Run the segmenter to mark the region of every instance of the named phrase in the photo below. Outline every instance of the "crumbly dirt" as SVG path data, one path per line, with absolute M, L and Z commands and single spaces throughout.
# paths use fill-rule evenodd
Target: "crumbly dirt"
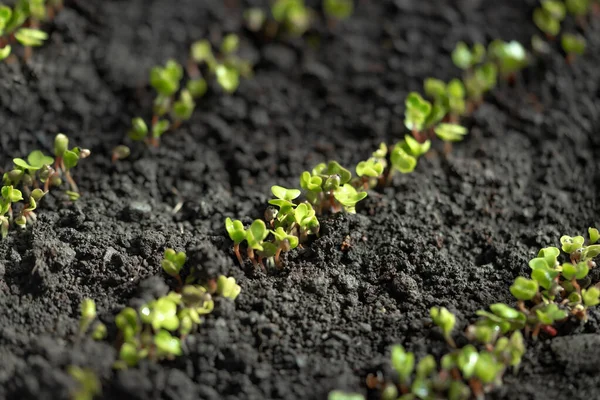
M 367 393 L 364 382 L 368 373 L 386 369 L 389 346 L 400 342 L 420 356 L 430 352 L 438 356 L 448 349 L 428 318 L 429 307 L 445 306 L 458 315 L 461 329 L 474 319 L 474 312 L 495 302 L 512 302 L 508 288 L 516 276 L 528 274 L 527 261 L 542 247 L 556 244 L 562 234 L 583 234 L 589 225 L 600 226 L 598 199 L 600 183 L 600 24 L 597 19 L 587 29 L 589 52 L 569 66 L 557 50 L 535 63 L 510 86 L 503 83 L 467 121 L 471 134 L 445 158 L 439 147 L 421 162 L 414 173 L 396 177 L 393 186 L 370 195 L 355 215 L 336 215 L 323 220 L 321 238 L 287 256 L 284 271 L 268 274 L 237 266 L 222 224 L 227 215 L 247 222 L 263 213 L 271 184 L 296 185 L 302 171 L 331 158 L 349 166 L 368 157 L 381 141 L 391 142 L 403 137 L 403 100 L 409 90 L 419 90 L 425 77 L 449 79 L 459 74 L 448 56 L 457 41 L 518 40 L 526 44 L 535 29 L 530 16 L 536 1 L 434 0 L 359 1 L 353 19 L 331 26 L 319 21 L 307 40 L 291 39 L 262 42 L 241 27 L 241 2 L 182 0 L 71 0 L 48 28 L 52 38 L 27 63 L 0 63 L 0 169 L 37 148 L 50 153 L 53 137 L 59 130 L 93 153 L 74 172 L 83 193 L 80 201 L 69 205 L 58 191 L 43 198 L 35 225 L 0 242 L 0 399 L 67 399 L 74 386 L 65 369 L 71 363 L 92 368 L 102 380 L 104 398 L 153 399 L 323 399 L 334 388 Z M 243 289 L 235 303 L 219 299 L 199 331 L 185 341 L 185 355 L 174 361 L 115 372 L 111 367 L 117 353 L 111 343 L 76 339 L 79 302 L 85 297 L 95 298 L 101 319 L 109 326 L 109 338 L 115 338 L 114 315 L 123 307 L 166 292 L 173 282 L 162 273 L 159 262 L 166 246 L 185 251 L 206 276 L 233 275 Z M 217 42 L 224 32 L 240 32 L 244 56 L 256 61 L 255 76 L 230 97 L 213 91 L 201 101 L 193 118 L 154 149 L 133 143 L 131 158 L 112 165 L 110 149 L 123 142 L 132 116 L 149 116 L 152 94 L 146 80 L 149 68 L 173 56 L 183 62 L 192 40 L 208 37 Z M 489 395 L 495 399 L 590 399 L 599 396 L 600 312 L 593 310 L 589 322 L 555 338 L 530 343 L 520 372 L 507 374 L 504 387 Z M 184 207 L 174 215 L 171 210 L 181 200 Z M 342 252 L 345 239 L 351 246 Z

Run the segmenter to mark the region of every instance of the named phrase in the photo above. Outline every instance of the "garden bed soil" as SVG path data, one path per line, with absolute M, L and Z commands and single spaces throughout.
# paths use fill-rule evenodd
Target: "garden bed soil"
M 348 166 L 368 157 L 381 141 L 391 143 L 403 137 L 403 100 L 409 90 L 420 90 L 424 77 L 447 79 L 460 75 L 448 56 L 458 40 L 486 42 L 498 38 L 528 43 L 535 29 L 530 16 L 536 1 L 435 0 L 360 1 L 352 19 L 331 27 L 319 21 L 307 40 L 291 39 L 263 42 L 242 30 L 241 8 L 228 8 L 222 1 L 172 0 L 70 1 L 47 28 L 52 37 L 25 62 L 0 63 L 0 169 L 37 148 L 50 153 L 54 134 L 62 132 L 93 153 L 74 171 L 83 197 L 70 205 L 57 190 L 43 199 L 35 225 L 0 242 L 0 399 L 66 399 L 75 386 L 65 369 L 72 364 L 89 367 L 102 379 L 103 398 L 154 399 L 324 399 L 332 388 L 367 393 L 364 380 L 370 372 L 388 371 L 389 346 L 399 342 L 422 357 L 428 352 L 440 357 L 448 348 L 427 316 L 431 306 L 445 306 L 457 314 L 459 330 L 475 319 L 475 311 L 496 302 L 512 302 L 508 288 L 515 277 L 529 273 L 527 263 L 541 247 L 556 245 L 561 234 L 583 234 L 589 225 L 599 226 L 600 84 L 600 24 L 596 20 L 587 30 L 588 52 L 569 66 L 558 50 L 531 66 L 510 86 L 503 83 L 467 121 L 471 134 L 446 157 L 439 146 L 411 174 L 396 176 L 393 186 L 370 194 L 356 215 L 334 215 L 323 220 L 320 238 L 287 256 L 284 270 L 268 273 L 237 265 L 222 223 L 228 215 L 247 222 L 262 215 L 272 185 L 296 186 L 301 172 L 324 160 L 335 159 Z M 124 307 L 164 293 L 176 284 L 161 271 L 160 261 L 167 246 L 188 252 L 188 266 L 198 266 L 206 276 L 232 275 L 243 289 L 236 302 L 220 299 L 197 333 L 185 340 L 185 356 L 158 364 L 144 362 L 137 368 L 114 372 L 114 315 Z M 192 120 L 164 138 L 159 149 L 133 143 L 130 158 L 112 165 L 110 149 L 122 143 L 133 116 L 149 117 L 153 93 L 147 85 L 148 68 L 174 57 L 183 62 L 191 41 L 209 36 L 216 42 L 223 32 L 240 32 L 244 55 L 256 62 L 255 76 L 230 97 L 213 92 L 200 101 Z M 588 323 L 529 344 L 520 372 L 506 374 L 504 387 L 489 395 L 494 399 L 592 399 L 600 394 L 600 312 L 592 309 Z M 84 297 L 94 298 L 111 340 L 76 339 L 79 304 Z M 171 210 L 181 200 L 184 206 L 174 215 Z

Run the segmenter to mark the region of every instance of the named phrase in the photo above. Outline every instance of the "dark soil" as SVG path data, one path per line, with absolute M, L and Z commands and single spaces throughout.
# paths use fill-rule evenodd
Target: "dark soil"
M 422 160 L 413 174 L 397 176 L 393 186 L 368 198 L 356 215 L 336 215 L 322 221 L 322 236 L 304 249 L 290 253 L 282 272 L 269 275 L 236 265 L 222 222 L 228 215 L 248 222 L 262 214 L 272 184 L 295 185 L 301 172 L 324 160 L 335 159 L 348 166 L 368 157 L 381 141 L 393 142 L 403 136 L 403 99 L 409 90 L 419 90 L 425 76 L 449 79 L 460 74 L 448 56 L 457 41 L 518 40 L 526 44 L 535 29 L 530 16 L 536 1 L 434 0 L 360 1 L 353 18 L 330 29 L 321 21 L 311 34 L 319 39 L 316 47 L 295 39 L 262 43 L 243 31 L 240 8 L 227 8 L 222 1 L 174 0 L 72 0 L 47 28 L 52 33 L 48 44 L 35 51 L 30 63 L 0 63 L 0 169 L 36 148 L 50 152 L 53 137 L 59 130 L 93 153 L 74 172 L 84 195 L 76 204 L 66 204 L 58 191 L 44 198 L 37 224 L 0 242 L 0 399 L 67 399 L 74 385 L 65 370 L 70 363 L 92 368 L 102 379 L 104 398 L 151 399 L 322 399 L 335 388 L 364 392 L 367 373 L 386 369 L 389 345 L 401 343 L 421 356 L 429 352 L 439 356 L 448 349 L 428 318 L 429 307 L 445 305 L 458 315 L 461 329 L 474 319 L 474 312 L 495 302 L 512 302 L 508 288 L 516 276 L 528 274 L 527 262 L 541 247 L 556 245 L 561 234 L 583 234 L 588 226 L 600 225 L 598 198 L 600 183 L 600 24 L 596 20 L 587 31 L 589 51 L 570 67 L 558 50 L 521 74 L 513 88 L 504 83 L 468 121 L 471 133 L 446 159 L 439 151 Z M 79 301 L 91 296 L 114 338 L 113 316 L 123 307 L 166 292 L 171 281 L 161 271 L 160 260 L 166 246 L 187 251 L 190 265 L 198 265 L 207 276 L 233 275 L 243 288 L 235 303 L 220 300 L 197 334 L 186 340 L 184 357 L 115 373 L 111 367 L 117 352 L 109 341 L 76 340 Z M 122 142 L 133 115 L 149 116 L 152 93 L 146 82 L 149 68 L 173 56 L 183 62 L 191 41 L 232 31 L 242 34 L 244 54 L 256 61 L 256 74 L 231 97 L 213 93 L 202 100 L 192 120 L 164 139 L 158 150 L 133 143 L 131 158 L 112 165 L 110 150 Z M 592 311 L 588 323 L 558 337 L 530 343 L 520 372 L 507 374 L 504 387 L 489 396 L 498 399 L 591 399 L 600 397 L 600 311 Z M 180 213 L 170 213 L 178 200 L 175 187 L 185 202 Z M 350 250 L 343 252 L 340 245 L 349 236 Z

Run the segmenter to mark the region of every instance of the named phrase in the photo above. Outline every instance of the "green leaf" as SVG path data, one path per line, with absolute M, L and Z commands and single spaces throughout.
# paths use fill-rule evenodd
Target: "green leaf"
M 214 56 L 212 50 L 212 46 L 208 40 L 201 40 L 193 43 L 191 47 L 191 55 L 193 60 L 197 63 L 201 63 L 205 62 L 209 64 L 209 65 L 214 62 Z
M 546 262 L 547 266 L 552 269 L 556 268 L 557 263 L 557 259 L 560 254 L 560 250 L 558 248 L 554 247 L 548 247 L 540 250 L 538 254 L 538 258 L 543 258 Z
M 597 245 L 591 245 L 584 248 L 583 255 L 583 260 L 588 260 L 592 259 L 596 257 L 600 254 L 600 244 L 595 244 Z
M 445 123 L 441 123 L 433 129 L 434 131 L 439 138 L 445 141 L 450 142 L 455 142 L 463 140 L 465 136 L 468 132 L 466 128 L 460 125 L 456 124 Z
M 45 156 L 41 151 L 37 150 L 31 152 L 28 156 L 27 160 L 30 165 L 38 168 L 38 169 L 44 166 L 45 165 L 49 165 L 53 164 L 54 160 L 54 158 L 49 156 Z
M 531 276 L 534 280 L 538 282 L 540 286 L 547 290 L 551 288 L 555 278 L 559 275 L 559 272 L 550 269 L 546 267 L 537 268 L 532 271 Z
M 392 150 L 390 157 L 390 160 L 393 167 L 394 168 L 402 173 L 408 173 L 412 172 L 415 168 L 417 164 L 417 159 L 413 156 L 408 154 L 400 145 L 396 145 Z
M 223 39 L 221 43 L 221 47 L 220 49 L 223 54 L 231 54 L 237 51 L 239 47 L 239 43 L 240 41 L 238 35 L 234 34 L 227 34 Z
M 565 0 L 566 10 L 571 14 L 575 16 L 581 17 L 587 15 L 589 12 L 591 4 L 590 0 Z
M 568 263 L 563 264 L 562 269 L 562 275 L 565 279 L 570 280 L 575 279 L 579 280 L 584 279 L 588 275 L 589 269 L 587 262 L 580 262 L 575 265 Z
M 585 240 L 583 236 L 570 237 L 570 236 L 565 235 L 560 238 L 560 241 L 562 246 L 562 250 L 567 253 L 570 254 L 582 248 Z
M 431 141 L 427 140 L 422 143 L 418 142 L 413 136 L 407 134 L 403 143 L 400 144 L 403 150 L 410 155 L 417 158 L 423 155 L 428 152 L 431 146 Z
M 387 145 L 384 143 L 380 143 L 379 148 L 375 151 L 373 152 L 372 156 L 375 158 L 381 159 L 385 159 L 387 155 L 388 151 Z
M 562 1 L 558 0 L 542 0 L 541 4 L 543 9 L 549 13 L 551 17 L 560 21 L 564 19 L 566 15 L 566 9 L 565 5 Z
M 489 384 L 493 382 L 497 379 L 498 375 L 502 373 L 504 366 L 499 362 L 496 359 L 493 355 L 487 352 L 482 352 L 479 356 L 476 363 L 475 368 L 475 375 L 481 382 L 485 384 Z
M 557 304 L 551 303 L 540 309 L 536 309 L 536 315 L 541 324 L 548 325 L 552 325 L 555 321 L 559 321 L 565 319 L 568 315 L 566 311 L 559 309 Z
M 353 0 L 323 0 L 323 9 L 326 15 L 329 17 L 341 20 L 347 19 L 352 15 L 354 8 Z
M 347 183 L 341 186 L 333 193 L 336 200 L 340 202 L 343 206 L 351 208 L 355 207 L 357 203 L 367 197 L 367 192 L 363 191 L 359 192 L 351 185 Z
M 186 85 L 187 90 L 189 91 L 193 98 L 199 98 L 203 96 L 207 92 L 208 86 L 206 80 L 202 78 L 197 78 L 188 81 Z
M 426 100 L 417 92 L 410 92 L 405 101 L 406 110 L 405 111 L 405 125 L 409 130 L 414 131 L 412 130 L 421 131 L 427 118 L 430 114 L 432 109 L 432 104 Z
M 34 47 L 41 46 L 44 41 L 48 39 L 48 34 L 38 29 L 26 28 L 20 28 L 14 35 L 17 40 L 25 47 Z
M 515 41 L 505 42 L 499 40 L 495 40 L 490 43 L 488 51 L 492 59 L 496 61 L 498 64 L 499 71 L 505 76 L 516 72 L 524 68 L 528 64 L 527 53 L 524 47 L 520 43 Z
M 225 222 L 226 229 L 232 241 L 236 244 L 243 242 L 246 238 L 246 232 L 243 225 L 241 221 L 237 220 L 232 220 L 228 217 Z
M 174 103 L 173 108 L 173 114 L 175 119 L 184 121 L 189 120 L 194 110 L 196 105 L 194 101 L 191 93 L 187 90 L 182 90 L 180 94 L 179 100 Z
M 598 229 L 590 227 L 588 230 L 589 238 L 590 238 L 589 243 L 591 245 L 595 244 L 600 238 L 600 233 L 598 230 Z
M 246 238 L 249 247 L 255 250 L 263 250 L 262 243 L 269 233 L 264 222 L 261 220 L 255 220 L 248 229 L 246 233 Z
M 479 357 L 479 354 L 473 345 L 467 345 L 459 351 L 457 358 L 457 364 L 462 374 L 463 378 L 470 379 L 474 375 Z
M 456 317 L 449 311 L 445 307 L 437 308 L 439 307 L 434 307 L 430 309 L 430 315 L 434 323 L 441 329 L 444 334 L 444 336 L 449 337 L 455 325 L 456 321 Z
M 7 44 L 4 47 L 0 48 L 0 61 L 4 60 L 5 59 L 11 54 L 11 50 L 12 50 L 11 46 Z
M 563 49 L 567 54 L 571 54 L 582 55 L 585 53 L 586 45 L 586 41 L 584 37 L 577 34 L 563 33 L 561 39 L 561 44 Z
M 306 190 L 317 193 L 322 191 L 321 186 L 324 180 L 319 176 L 313 176 L 309 171 L 305 171 L 301 174 L 300 183 L 301 187 Z
M 517 310 L 502 303 L 497 303 L 490 305 L 490 308 L 494 314 L 504 319 L 510 320 L 514 320 L 519 319 L 522 314 L 521 312 Z
M 295 199 L 300 196 L 301 192 L 300 190 L 296 189 L 288 189 L 281 186 L 275 185 L 271 187 L 272 194 L 279 199 L 290 201 Z
M 356 393 L 347 393 L 342 391 L 336 390 L 329 392 L 327 400 L 365 400 L 365 397 L 363 395 Z
M 222 296 L 231 300 L 235 300 L 241 291 L 241 287 L 236 284 L 235 278 L 231 277 L 227 277 L 223 275 L 220 275 L 217 280 L 217 293 Z
M 23 200 L 22 193 L 20 190 L 16 189 L 12 186 L 3 186 L 1 190 L 1 193 L 2 197 L 10 203 L 15 203 Z
M 383 173 L 384 167 L 382 162 L 374 158 L 371 158 L 366 161 L 362 161 L 357 164 L 356 168 L 356 172 L 359 177 L 365 176 L 368 177 L 379 177 Z
M 262 9 L 255 7 L 244 10 L 244 19 L 249 30 L 253 32 L 257 32 L 262 28 L 267 17 L 265 12 Z
M 513 284 L 510 288 L 510 292 L 519 300 L 523 300 L 524 301 L 533 299 L 538 292 L 538 285 L 537 281 L 531 280 L 520 276 L 516 278 Z
M 426 95 L 432 98 L 437 99 L 444 99 L 446 96 L 446 92 L 447 90 L 445 82 L 439 79 L 433 78 L 426 78 L 424 81 L 424 90 Z
M 238 70 L 232 67 L 223 64 L 219 64 L 216 68 L 215 72 L 217 79 L 217 81 L 224 91 L 230 94 L 236 91 L 239 85 L 240 79 L 239 80 L 240 75 Z
M 154 343 L 159 353 L 164 354 L 170 356 L 178 356 L 182 355 L 181 343 L 179 338 L 173 337 L 168 331 L 164 330 L 160 330 L 154 337 Z
M 11 19 L 12 15 L 12 9 L 9 7 L 5 5 L 0 5 L 0 34 L 2 34 L 5 28 Z
M 394 345 L 391 349 L 391 366 L 398 374 L 401 382 L 407 382 L 412 374 L 414 368 L 415 360 L 414 353 L 406 352 L 402 345 Z
M 170 127 L 170 123 L 167 119 L 162 119 L 152 126 L 152 137 L 157 139 L 161 137 L 162 135 L 168 131 Z
M 451 55 L 452 60 L 455 65 L 459 68 L 465 70 L 472 66 L 472 60 L 471 53 L 467 44 L 463 42 L 458 42 L 456 46 Z
M 163 96 L 170 97 L 179 89 L 180 81 L 183 76 L 183 69 L 179 63 L 172 59 L 167 61 L 164 67 L 157 66 L 152 68 L 150 72 L 150 81 L 151 85 L 157 92 Z
M 582 290 L 582 299 L 586 307 L 591 307 L 600 304 L 600 289 L 594 286 L 590 288 Z
M 148 133 L 148 128 L 146 124 L 142 118 L 137 117 L 132 119 L 132 129 L 128 132 L 128 136 L 133 140 L 138 141 L 145 139 Z
M 64 165 L 67 170 L 70 169 L 74 168 L 78 163 L 79 159 L 79 155 L 75 152 L 71 150 L 66 150 L 63 155 L 63 157 Z

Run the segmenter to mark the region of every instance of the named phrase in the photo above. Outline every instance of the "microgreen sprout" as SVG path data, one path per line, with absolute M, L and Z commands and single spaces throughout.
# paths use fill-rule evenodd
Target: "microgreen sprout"
M 365 400 L 365 397 L 363 395 L 355 393 L 349 393 L 337 390 L 333 391 L 331 391 L 328 395 L 328 396 L 327 400 Z
M 550 38 L 557 36 L 560 31 L 561 23 L 564 19 L 566 15 L 566 6 L 561 0 L 543 0 L 540 7 L 535 9 L 533 15 L 533 20 L 536 26 Z
M 586 41 L 584 37 L 580 35 L 576 34 L 564 33 L 561 37 L 561 45 L 564 51 L 567 55 L 567 60 L 571 61 L 576 56 L 580 56 L 584 54 L 586 47 Z
M 95 302 L 91 299 L 87 298 L 82 301 L 80 308 L 81 314 L 79 328 L 79 333 L 84 334 L 88 329 L 93 321 L 96 319 L 97 315 Z
M 253 32 L 261 32 L 266 36 L 271 38 L 281 34 L 287 34 L 291 36 L 301 36 L 309 29 L 314 18 L 314 11 L 306 6 L 304 0 L 273 0 L 270 10 L 270 15 L 272 19 L 268 17 L 267 13 L 259 8 L 250 8 L 244 12 L 244 17 L 247 28 Z M 335 0 L 323 5 L 325 13 L 333 18 L 343 19 L 347 14 L 352 12 L 351 0 Z M 328 14 L 329 10 L 333 14 Z
M 515 41 L 505 42 L 501 40 L 493 40 L 488 47 L 488 54 L 491 60 L 496 63 L 500 75 L 506 79 L 514 79 L 515 74 L 527 66 L 529 62 L 527 53 L 524 47 L 520 43 Z
M 73 365 L 71 365 L 66 369 L 71 378 L 77 382 L 77 388 L 71 394 L 73 400 L 92 400 L 97 396 L 102 395 L 102 387 L 100 381 L 97 376 L 92 370 Z
M 238 56 L 237 53 L 240 41 L 238 36 L 234 34 L 228 34 L 223 39 L 220 45 L 220 53 L 215 55 L 213 51 L 211 43 L 207 40 L 201 40 L 192 44 L 190 54 L 191 58 L 188 64 L 188 73 L 192 83 L 194 82 L 189 89 L 190 94 L 190 98 L 202 96 L 206 90 L 206 83 L 202 70 L 205 66 L 204 76 L 214 76 L 218 85 L 227 93 L 234 93 L 240 85 L 240 77 L 247 78 L 252 75 L 252 66 L 250 62 Z
M 184 265 L 186 261 L 186 254 L 183 252 L 177 252 L 170 248 L 165 250 L 163 261 L 162 259 L 161 264 L 164 271 L 170 276 L 176 279 L 181 287 L 183 283 L 180 276 L 180 272 Z
M 271 7 L 271 12 L 274 19 L 289 35 L 300 36 L 304 34 L 309 28 L 312 22 L 313 16 L 312 17 L 313 11 L 305 6 L 304 0 L 275 0 Z
M 240 264 L 243 265 L 243 261 L 239 251 L 239 244 L 246 240 L 246 232 L 243 225 L 241 221 L 237 220 L 232 220 L 228 217 L 225 222 L 226 229 L 231 239 L 234 243 L 234 252 Z
M 448 343 L 452 347 L 457 347 L 451 335 L 453 329 L 456 322 L 455 316 L 444 307 L 439 308 L 434 306 L 430 311 L 430 315 L 434 323 L 442 330 L 444 337 Z
M 398 376 L 398 386 L 391 383 L 386 384 L 382 389 L 382 399 L 386 400 L 407 399 L 422 399 L 445 398 L 452 400 L 467 400 L 473 397 L 480 399 L 490 390 L 501 385 L 504 372 L 510 367 L 517 368 L 525 351 L 523 338 L 520 332 L 516 332 L 509 338 L 504 337 L 489 343 L 485 350 L 479 350 L 471 344 L 443 356 L 438 366 L 433 355 L 427 355 L 417 362 L 414 354 L 405 350 L 401 345 L 394 345 L 391 350 L 391 365 Z
M 45 20 L 54 15 L 55 7 L 49 5 L 48 9 L 53 12 L 47 14 L 45 1 L 39 0 L 17 0 L 13 8 L 5 5 L 0 5 L 0 60 L 6 59 L 11 54 L 12 50 L 11 44 L 18 43 L 25 47 L 24 58 L 26 61 L 30 57 L 32 52 L 31 48 L 41 46 L 48 38 L 48 34 L 38 28 L 40 22 Z
M 333 18 L 339 20 L 343 20 L 348 18 L 352 15 L 354 8 L 353 0 L 323 0 L 323 11 L 328 17 Z
M 543 331 L 551 336 L 556 335 L 556 330 L 553 326 L 556 322 L 565 320 L 571 316 L 583 321 L 587 321 L 587 308 L 598 305 L 600 292 L 597 286 L 591 286 L 587 277 L 590 270 L 597 266 L 593 259 L 600 254 L 600 245 L 595 244 L 596 234 L 595 228 L 589 228 L 590 240 L 586 246 L 584 236 L 564 236 L 560 239 L 562 250 L 569 255 L 569 262 L 560 262 L 561 251 L 555 247 L 541 249 L 537 257 L 529 261 L 532 278 L 518 277 L 509 289 L 518 302 L 517 310 L 501 303 L 490 306 L 491 312 L 485 311 L 477 312 L 482 318 L 476 325 L 492 327 L 504 334 L 516 330 L 523 329 L 535 338 Z
M 118 145 L 113 149 L 112 154 L 112 161 L 113 163 L 119 160 L 122 160 L 128 157 L 131 153 L 131 151 L 129 147 L 125 145 Z
M 241 290 L 233 278 L 220 276 L 216 281 L 209 281 L 206 285 L 192 284 L 187 284 L 181 288 L 181 292 L 170 292 L 166 295 L 143 304 L 138 310 L 128 307 L 122 310 L 115 318 L 121 343 L 119 351 L 119 359 L 113 367 L 120 369 L 137 365 L 140 360 L 147 359 L 154 361 L 170 359 L 183 354 L 181 339 L 197 329 L 202 322 L 202 317 L 212 312 L 214 308 L 214 303 L 211 293 L 219 295 L 234 300 Z
M 235 278 L 231 277 L 227 277 L 222 275 L 217 278 L 217 293 L 222 296 L 231 300 L 235 300 L 241 291 L 241 287 L 236 283 Z
M 76 184 L 71 175 L 70 170 L 76 166 L 79 160 L 86 157 L 90 154 L 89 150 L 76 147 L 68 150 L 68 138 L 62 134 L 57 134 L 54 144 L 55 158 L 45 155 L 39 150 L 32 151 L 26 159 L 18 158 L 13 159 L 13 169 L 4 174 L 3 178 L 0 201 L 0 233 L 2 237 L 6 237 L 11 222 L 24 229 L 28 223 L 35 222 L 37 204 L 52 186 L 60 186 L 64 177 L 71 187 L 65 192 L 71 201 L 79 199 L 79 192 Z M 15 207 L 19 208 L 17 216 L 15 212 Z M 22 200 L 24 204 L 17 206 Z

